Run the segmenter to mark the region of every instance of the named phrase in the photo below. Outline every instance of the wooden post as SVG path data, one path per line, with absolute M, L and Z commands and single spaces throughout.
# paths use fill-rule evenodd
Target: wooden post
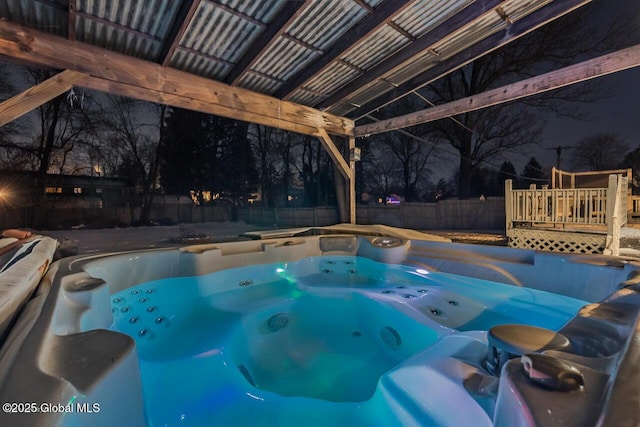
M 505 216 L 506 220 L 505 229 L 505 233 L 509 239 L 510 230 L 512 229 L 512 218 L 513 214 L 512 197 L 513 197 L 512 192 L 513 181 L 510 178 L 505 181 Z
M 605 248 L 603 252 L 606 255 L 613 255 L 615 256 L 619 254 L 619 242 L 620 226 L 618 210 L 619 212 L 618 183 L 618 177 L 615 175 L 609 175 L 608 186 L 606 198 L 606 214 L 607 234 L 605 242 Z
M 332 160 L 334 165 L 334 181 L 335 179 L 339 214 L 339 221 L 344 222 L 348 220 L 352 223 L 355 219 L 351 215 L 351 202 L 356 203 L 354 198 L 350 196 L 354 178 L 354 172 L 355 168 L 353 164 L 348 164 L 340 151 L 336 146 L 327 132 L 323 127 L 318 130 L 320 141 Z M 348 189 L 346 192 L 340 176 L 341 174 L 346 182 Z M 355 138 L 349 137 L 349 147 L 351 146 L 352 140 L 355 147 Z M 349 208 L 346 207 L 348 198 Z M 354 203 L 353 208 L 355 213 L 355 205 Z
M 356 164 L 356 160 L 350 156 L 350 160 L 349 164 L 350 168 L 350 178 L 348 182 L 349 217 L 349 222 L 352 224 L 356 224 L 356 196 L 355 185 L 356 169 L 355 171 Z M 349 144 L 348 148 L 350 149 L 348 151 L 350 154 L 355 147 L 355 137 L 351 136 L 350 135 L 348 143 Z
M 628 168 L 626 173 L 627 181 L 626 192 L 627 190 L 627 203 L 626 205 L 627 215 L 631 212 L 633 211 L 632 188 L 631 185 L 628 184 L 633 182 L 632 172 L 632 168 Z
M 623 197 L 627 190 L 623 184 L 624 181 L 622 175 L 617 175 L 617 183 L 614 207 L 613 227 L 612 242 L 612 255 L 619 256 L 620 254 L 619 248 L 620 244 L 620 233 L 622 225 L 622 215 L 626 215 L 626 207 L 623 208 Z

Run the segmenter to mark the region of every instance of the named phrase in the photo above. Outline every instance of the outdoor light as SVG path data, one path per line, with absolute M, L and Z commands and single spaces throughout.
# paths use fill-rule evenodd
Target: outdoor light
M 0 203 L 5 203 L 9 201 L 9 200 L 12 196 L 10 189 L 6 186 L 2 186 L 1 188 L 0 186 Z
M 356 162 L 361 160 L 361 149 L 357 147 L 354 147 L 350 149 L 350 161 Z

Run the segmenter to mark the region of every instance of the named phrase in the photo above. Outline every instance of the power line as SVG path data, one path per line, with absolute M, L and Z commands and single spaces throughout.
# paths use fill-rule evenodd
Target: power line
M 420 142 L 426 143 L 432 145 L 434 149 L 453 156 L 461 156 L 461 154 L 457 151 L 447 149 L 431 141 L 415 135 L 403 129 L 396 130 L 397 131 Z M 520 177 L 517 173 L 513 173 L 502 171 L 500 167 L 485 160 L 481 160 L 476 163 L 481 164 L 503 173 L 514 178 L 518 178 Z M 547 179 L 525 177 L 530 181 L 535 181 L 543 183 L 549 182 Z M 373 116 L 369 113 L 364 116 L 376 122 L 382 120 Z M 472 131 L 453 117 L 449 117 L 455 122 L 467 130 Z M 543 173 L 547 173 L 543 169 L 537 168 L 533 168 L 533 169 Z M 469 161 L 474 159 L 466 157 Z
M 434 148 L 442 151 L 448 154 L 455 156 L 462 155 L 458 152 L 451 152 L 431 142 L 416 136 L 401 128 L 400 132 L 417 140 L 431 144 Z M 436 107 L 436 104 L 420 93 L 415 89 L 404 95 L 414 94 L 426 104 L 432 107 Z M 512 174 L 501 170 L 501 168 L 485 160 L 481 160 L 476 162 L 479 164 L 483 164 L 489 166 L 489 167 L 502 172 L 509 176 L 517 178 L 520 177 L 516 174 Z M 446 117 L 454 122 L 454 123 L 470 133 L 474 133 L 474 130 L 469 127 L 453 116 Z M 381 121 L 370 114 L 372 113 L 368 113 L 361 117 L 367 117 L 377 122 L 377 121 Z M 547 179 L 531 178 L 526 177 L 532 181 L 547 182 Z M 546 171 L 540 168 L 531 168 L 542 173 L 546 173 Z M 485 138 L 481 135 L 477 135 L 482 141 L 487 142 Z M 472 161 L 474 160 L 468 157 L 463 157 Z M 566 148 L 573 148 L 571 147 L 563 147 Z

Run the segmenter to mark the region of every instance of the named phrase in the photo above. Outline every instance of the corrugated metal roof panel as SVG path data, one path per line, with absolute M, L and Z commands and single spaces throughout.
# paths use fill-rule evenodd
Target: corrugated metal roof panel
M 180 45 L 196 50 L 232 63 L 236 63 L 254 39 L 258 36 L 261 29 L 258 25 L 241 17 L 214 5 L 206 1 L 202 1 L 181 40 Z
M 114 27 L 95 21 L 78 17 L 76 23 L 76 39 L 83 42 L 115 51 L 140 58 L 150 60 L 154 60 L 159 54 L 161 46 L 161 41 L 140 37 L 128 32 L 124 29 Z
M 250 72 L 243 77 L 241 86 L 244 88 L 268 94 L 272 93 L 278 89 L 282 82 L 272 79 L 268 78 L 265 76 Z
M 405 66 L 400 68 L 393 73 L 389 74 L 386 78 L 387 81 L 399 85 L 419 74 L 420 74 L 436 65 L 443 60 L 440 56 L 435 56 L 427 54 Z M 368 98 L 372 98 L 370 94 Z
M 471 24 L 441 40 L 433 46 L 434 50 L 439 53 L 440 60 L 444 60 L 471 46 L 490 35 L 506 27 L 506 25 L 497 13 L 490 13 L 485 15 L 480 19 L 475 21 Z
M 390 80 L 401 83 L 435 65 L 472 46 L 479 41 L 505 28 L 506 24 L 497 13 L 490 12 L 486 14 L 472 23 L 444 38 L 433 45 L 434 51 L 438 53 L 437 58 L 430 54 L 426 54 L 416 60 L 411 64 L 403 67 L 388 76 Z M 536 9 L 549 2 L 549 0 L 541 0 L 536 2 L 529 0 L 513 0 L 504 3 L 502 6 L 504 11 L 519 11 L 512 14 L 516 16 L 522 16 L 523 8 L 530 10 Z
M 427 53 L 398 68 L 384 77 L 388 81 L 397 84 L 401 84 L 431 68 L 439 63 L 472 46 L 479 41 L 505 28 L 506 24 L 497 13 L 487 13 L 482 18 L 441 40 L 433 46 L 434 51 L 438 53 L 438 57 Z M 530 12 L 549 2 L 550 0 L 533 1 L 529 0 L 512 0 L 503 4 L 503 10 L 513 19 L 524 16 L 525 8 Z M 379 95 L 391 89 L 384 81 L 379 81 L 368 86 L 350 98 L 351 103 L 362 104 L 370 101 Z M 331 111 L 337 114 L 346 114 L 346 112 L 338 113 L 337 107 Z
M 180 2 L 167 0 L 123 1 L 101 0 L 79 0 L 77 3 L 77 10 L 135 30 L 148 35 L 160 38 L 166 38 L 179 7 Z
M 383 26 L 341 59 L 362 69 L 369 69 L 386 57 L 392 54 L 410 42 L 406 37 L 389 26 Z
M 291 36 L 315 47 L 321 49 L 325 49 L 366 15 L 367 11 L 359 6 L 356 2 L 340 0 L 317 0 L 304 10 L 300 17 L 285 31 Z
M 374 8 L 375 8 L 383 2 L 383 0 L 366 0 L 363 2 L 370 6 Z
M 393 21 L 403 29 L 411 34 L 415 37 L 420 37 L 437 26 L 474 1 L 475 0 L 452 0 L 448 1 L 436 0 L 420 0 L 397 16 Z
M 377 93 L 381 94 L 385 93 L 394 88 L 394 86 L 387 81 L 382 80 L 378 80 L 371 83 L 367 88 L 367 90 L 349 97 L 349 99 L 345 102 L 350 103 L 357 105 L 363 105 L 371 100 L 371 93 Z
M 304 88 L 317 92 L 323 93 L 327 95 L 360 75 L 358 71 L 351 68 L 338 62 L 334 62 L 327 67 L 324 72 L 308 82 Z
M 299 70 L 314 59 L 320 54 L 311 50 L 288 38 L 280 36 L 277 40 L 265 53 L 255 65 L 252 69 L 262 74 L 268 75 L 280 80 L 287 80 Z
M 182 50 L 176 50 L 169 66 L 191 73 L 218 80 L 222 79 L 230 70 L 230 66 L 226 63 L 214 61 L 210 59 Z
M 78 16 L 76 18 L 76 39 L 80 41 L 137 57 L 153 61 L 158 57 L 176 14 L 179 4 L 169 0 L 150 0 L 143 2 L 119 2 L 107 0 L 78 0 L 77 5 Z
M 349 101 L 359 104 L 364 104 L 391 89 L 389 82 L 399 85 L 431 68 L 441 62 L 469 47 L 488 36 L 504 28 L 505 24 L 497 13 L 490 13 L 473 23 L 433 45 L 434 50 L 439 56 L 427 53 L 406 63 L 387 74 L 380 80 L 367 86 L 351 97 Z
M 340 116 L 347 116 L 347 114 L 356 109 L 356 107 L 352 105 L 347 103 L 342 102 L 332 107 L 329 112 L 332 114 Z
M 219 2 L 241 13 L 266 23 L 272 20 L 281 8 L 286 2 L 286 0 L 263 0 L 259 1 L 253 0 L 219 0 Z
M 553 0 L 542 0 L 538 1 L 526 0 L 516 0 L 508 2 L 501 6 L 506 15 L 514 22 L 533 12 L 546 4 L 550 3 Z
M 505 24 L 497 14 L 488 14 L 480 20 L 468 26 L 464 29 L 444 39 L 433 45 L 433 49 L 438 55 L 427 53 L 419 57 L 414 59 L 384 76 L 384 78 L 396 84 L 401 84 L 417 75 L 422 73 L 443 61 L 473 45 L 478 41 L 504 28 Z M 373 99 L 372 93 L 374 93 L 369 86 L 365 91 L 371 94 L 367 97 Z
M 322 101 L 325 97 L 319 94 L 300 89 L 293 92 L 290 101 L 298 103 L 305 105 L 314 105 Z
M 68 20 L 66 10 L 66 1 L 60 0 L 56 0 L 37 2 L 22 0 L 8 0 L 0 3 L 0 18 L 17 23 L 49 33 L 65 36 L 67 35 Z

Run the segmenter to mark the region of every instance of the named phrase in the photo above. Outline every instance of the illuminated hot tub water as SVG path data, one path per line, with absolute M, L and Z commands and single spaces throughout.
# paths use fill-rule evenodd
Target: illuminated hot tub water
M 464 340 L 464 363 L 481 371 L 480 361 L 486 351 L 483 332 L 500 323 L 528 324 L 557 330 L 586 303 L 582 301 L 539 291 L 449 274 L 433 273 L 404 266 L 382 264 L 368 259 L 349 256 L 313 257 L 286 264 L 257 265 L 218 272 L 204 276 L 165 279 L 144 283 L 112 295 L 113 329 L 130 335 L 136 341 L 143 383 L 146 414 L 150 426 L 267 425 L 318 425 L 354 423 L 361 425 L 395 425 L 414 422 L 424 425 L 440 425 L 455 421 L 456 404 L 464 405 L 469 417 L 482 413 L 477 424 L 490 423 L 491 406 L 485 396 L 471 396 L 461 384 L 445 383 L 476 404 L 475 412 L 449 392 L 449 408 L 418 401 L 419 411 L 411 408 L 417 404 L 410 391 L 417 387 L 427 390 L 437 384 L 421 381 L 421 370 L 431 362 L 434 369 L 442 359 L 435 356 L 456 354 Z

